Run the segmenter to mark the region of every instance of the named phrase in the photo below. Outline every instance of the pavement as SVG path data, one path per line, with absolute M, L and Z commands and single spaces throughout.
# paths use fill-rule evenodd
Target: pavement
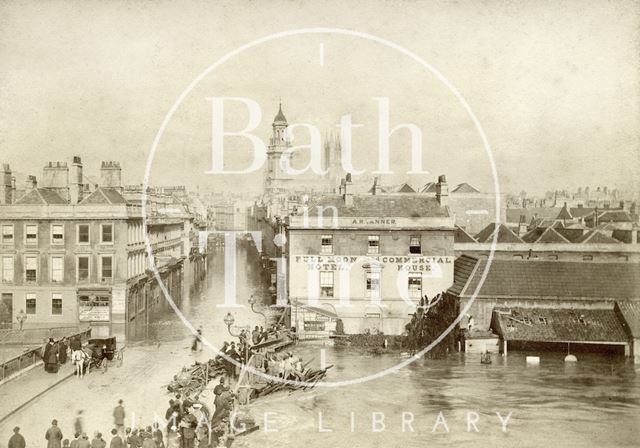
M 31 402 L 49 391 L 74 375 L 75 370 L 70 361 L 60 367 L 59 371 L 55 374 L 44 372 L 44 364 L 40 363 L 27 371 L 5 383 L 0 388 L 0 424 L 9 419 L 17 412 L 26 406 Z

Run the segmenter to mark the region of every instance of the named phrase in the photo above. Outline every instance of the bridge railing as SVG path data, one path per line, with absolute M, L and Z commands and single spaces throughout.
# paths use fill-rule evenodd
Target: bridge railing
M 29 350 L 0 364 L 0 382 L 18 374 L 23 370 L 41 361 L 43 356 L 42 352 L 43 348 L 41 346 Z M 47 333 L 48 337 L 52 337 L 56 343 L 58 342 L 64 337 L 70 338 L 80 336 L 83 342 L 91 337 L 91 328 L 88 327 L 78 331 L 77 327 L 73 327 L 76 331 L 59 334 L 56 336 L 50 336 L 51 333 Z

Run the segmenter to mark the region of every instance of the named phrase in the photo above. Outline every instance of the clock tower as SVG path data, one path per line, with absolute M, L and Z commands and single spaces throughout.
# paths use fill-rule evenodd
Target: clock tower
M 290 174 L 285 171 L 282 166 L 282 160 L 291 156 L 286 153 L 290 146 L 290 142 L 287 137 L 286 132 L 288 125 L 286 118 L 283 113 L 281 104 L 272 124 L 272 134 L 267 151 L 267 163 L 264 178 L 264 187 L 266 195 L 272 195 L 280 193 L 287 190 L 289 184 L 292 179 Z

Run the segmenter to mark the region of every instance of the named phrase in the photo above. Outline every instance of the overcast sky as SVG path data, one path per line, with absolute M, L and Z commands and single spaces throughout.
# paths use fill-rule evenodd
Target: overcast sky
M 121 160 L 126 183 L 139 183 L 154 138 L 167 112 L 190 82 L 223 55 L 257 38 L 294 28 L 333 27 L 369 33 L 394 42 L 419 55 L 457 87 L 479 119 L 493 149 L 502 190 L 535 192 L 589 185 L 639 189 L 640 149 L 640 9 L 637 1 L 444 2 L 392 1 L 343 1 L 315 3 L 295 1 L 231 2 L 65 1 L 0 3 L 0 159 L 22 174 L 41 174 L 42 167 L 48 160 L 66 160 L 81 154 L 87 171 L 96 173 L 101 160 Z M 211 165 L 211 97 L 230 96 L 253 98 L 262 107 L 263 119 L 255 134 L 267 141 L 280 97 L 289 122 L 313 123 L 323 135 L 335 130 L 341 115 L 348 114 L 364 126 L 354 131 L 354 164 L 371 172 L 377 159 L 377 97 L 389 97 L 391 126 L 412 121 L 423 133 L 424 168 L 430 173 L 410 179 L 416 185 L 445 172 L 452 183 L 467 182 L 491 192 L 492 180 L 488 159 L 474 125 L 455 97 L 434 76 L 398 52 L 374 42 L 348 36 L 317 34 L 288 37 L 272 41 L 239 54 L 203 80 L 186 98 L 167 127 L 152 168 L 152 183 L 259 189 L 262 173 L 239 176 L 204 175 Z M 399 130 L 391 139 L 393 182 L 405 179 L 410 158 L 408 132 Z M 226 145 L 229 166 L 240 167 L 252 161 L 248 143 L 235 138 Z M 245 126 L 247 113 L 237 106 L 226 121 L 231 130 Z M 309 140 L 302 130 L 295 140 L 299 145 Z

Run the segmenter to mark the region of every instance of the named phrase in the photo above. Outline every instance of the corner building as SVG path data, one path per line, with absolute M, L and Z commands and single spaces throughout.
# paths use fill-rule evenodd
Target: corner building
M 308 205 L 302 213 L 290 217 L 288 238 L 289 256 L 288 289 L 294 316 L 309 314 L 297 313 L 298 309 L 313 309 L 342 321 L 345 333 L 381 332 L 392 335 L 402 334 L 421 297 L 426 296 L 430 299 L 449 288 L 453 281 L 454 261 L 454 218 L 447 205 L 448 191 L 445 176 L 440 176 L 436 197 L 427 197 L 420 195 L 353 195 L 350 190 L 351 183 L 348 175 L 342 183 L 339 195 L 328 195 Z M 301 334 L 317 330 L 318 322 L 301 319 L 293 323 Z

